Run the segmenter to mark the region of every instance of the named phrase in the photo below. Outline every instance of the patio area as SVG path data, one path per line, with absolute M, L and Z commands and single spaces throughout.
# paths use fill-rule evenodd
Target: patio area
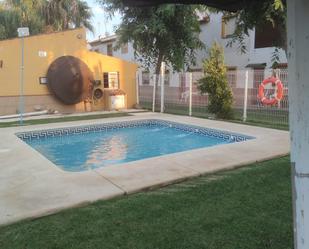
M 66 208 L 84 205 L 99 200 L 108 199 L 166 185 L 186 179 L 218 171 L 236 168 L 251 163 L 289 154 L 289 132 L 283 131 L 202 119 L 164 114 L 138 113 L 131 116 L 97 120 L 60 123 L 0 129 L 0 135 L 2 139 L 0 143 L 0 158 L 2 162 L 0 168 L 0 195 L 1 200 L 0 207 L 0 224 L 3 225 L 15 222 L 22 219 L 38 217 L 54 213 Z M 66 172 L 57 167 L 50 161 L 32 148 L 16 137 L 14 133 L 54 128 L 68 127 L 134 120 L 142 120 L 145 119 L 157 119 L 210 128 L 252 136 L 256 138 L 248 141 L 199 149 L 135 161 L 119 165 L 114 165 L 83 172 Z

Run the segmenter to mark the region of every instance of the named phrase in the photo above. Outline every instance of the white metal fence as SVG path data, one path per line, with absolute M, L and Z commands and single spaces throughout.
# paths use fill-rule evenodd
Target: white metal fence
M 143 80 L 139 80 L 139 97 L 140 105 L 144 108 L 155 111 L 162 111 L 168 113 L 206 117 L 213 116 L 208 110 L 208 95 L 200 93 L 197 86 L 197 81 L 205 75 L 201 72 L 193 72 L 191 73 L 173 73 L 164 75 L 164 83 L 162 89 L 162 75 L 149 75 L 151 74 L 138 75 Z M 258 96 L 258 90 L 259 86 L 264 79 L 271 76 L 273 72 L 271 69 L 267 70 L 261 69 L 250 69 L 246 70 L 231 70 L 227 72 L 227 79 L 233 93 L 234 100 L 233 104 L 234 116 L 236 120 L 251 122 L 279 128 L 288 128 L 288 103 L 287 69 L 281 69 L 276 71 L 277 75 L 281 80 L 284 86 L 284 95 L 279 103 L 271 106 L 262 104 Z M 275 87 L 270 85 L 265 88 L 265 95 L 270 96 L 275 93 Z

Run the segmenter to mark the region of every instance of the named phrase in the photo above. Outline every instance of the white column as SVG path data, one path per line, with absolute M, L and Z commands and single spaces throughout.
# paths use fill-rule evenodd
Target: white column
M 160 112 L 163 113 L 164 111 L 164 87 L 165 71 L 165 62 L 162 62 L 161 67 L 161 78 L 160 76 L 161 80 L 161 108 Z
M 291 159 L 293 190 L 294 218 L 294 233 L 295 249 L 309 249 L 309 111 L 309 48 L 309 29 L 307 24 L 309 23 L 309 0 L 288 0 L 288 37 L 287 41 L 288 45 L 288 63 L 289 105 L 291 144 Z
M 247 69 L 245 72 L 245 81 L 244 96 L 244 102 L 243 117 L 243 121 L 245 122 L 247 118 L 247 107 L 248 91 L 248 86 L 249 72 Z
M 193 81 L 192 77 L 192 73 L 189 73 L 189 116 L 192 116 L 192 86 L 193 82 L 191 81 Z

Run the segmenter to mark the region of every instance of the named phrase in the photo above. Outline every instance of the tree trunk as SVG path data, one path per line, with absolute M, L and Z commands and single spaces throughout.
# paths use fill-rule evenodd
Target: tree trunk
M 163 59 L 164 57 L 162 52 L 160 50 L 157 62 L 155 69 L 156 80 L 155 84 L 156 92 L 155 90 L 156 95 L 155 97 L 157 100 L 157 96 L 159 91 L 159 86 L 158 88 L 160 77 L 160 73 L 161 65 L 163 61 Z
M 161 65 L 163 61 L 164 57 L 162 52 L 160 50 L 157 63 L 155 70 L 155 74 L 158 75 L 160 74 L 160 71 Z
M 158 88 L 159 78 L 161 66 L 162 63 L 164 58 L 163 54 L 160 50 L 159 54 L 158 59 L 155 70 L 156 78 L 156 88 Z

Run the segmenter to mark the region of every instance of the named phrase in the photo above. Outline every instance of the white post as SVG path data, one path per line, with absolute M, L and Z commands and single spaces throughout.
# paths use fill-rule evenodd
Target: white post
M 309 249 L 309 152 L 309 90 L 309 51 L 308 47 L 309 41 L 309 30 L 307 25 L 309 22 L 309 0 L 288 0 L 287 2 L 288 12 L 287 10 L 288 36 L 287 42 L 288 46 L 288 72 L 289 94 L 289 111 L 291 143 L 291 156 L 292 178 L 293 207 L 294 219 L 294 249 Z
M 23 121 L 24 105 L 24 37 L 21 37 L 21 61 L 20 78 L 20 99 L 19 103 L 20 121 L 20 125 L 23 125 Z
M 189 73 L 189 116 L 192 116 L 192 83 L 193 85 L 192 78 L 192 73 L 193 72 Z
M 136 104 L 139 105 L 139 87 L 140 77 L 139 79 L 140 75 L 139 71 L 136 71 Z
M 152 112 L 155 112 L 155 106 L 156 92 L 156 74 L 154 74 L 153 77 L 153 93 L 152 108 Z
M 243 122 L 246 122 L 247 118 L 247 108 L 248 92 L 248 86 L 249 72 L 247 69 L 245 72 L 245 81 L 244 96 L 244 100 L 243 115 Z
M 19 103 L 20 119 L 20 125 L 24 124 L 23 123 L 24 104 L 24 37 L 29 36 L 29 28 L 27 27 L 21 27 L 17 29 L 18 35 L 21 39 L 21 61 L 20 80 L 20 99 Z
M 164 111 L 164 87 L 165 71 L 165 62 L 162 62 L 161 67 L 161 78 L 160 76 L 161 80 L 161 108 L 160 112 L 163 113 Z

